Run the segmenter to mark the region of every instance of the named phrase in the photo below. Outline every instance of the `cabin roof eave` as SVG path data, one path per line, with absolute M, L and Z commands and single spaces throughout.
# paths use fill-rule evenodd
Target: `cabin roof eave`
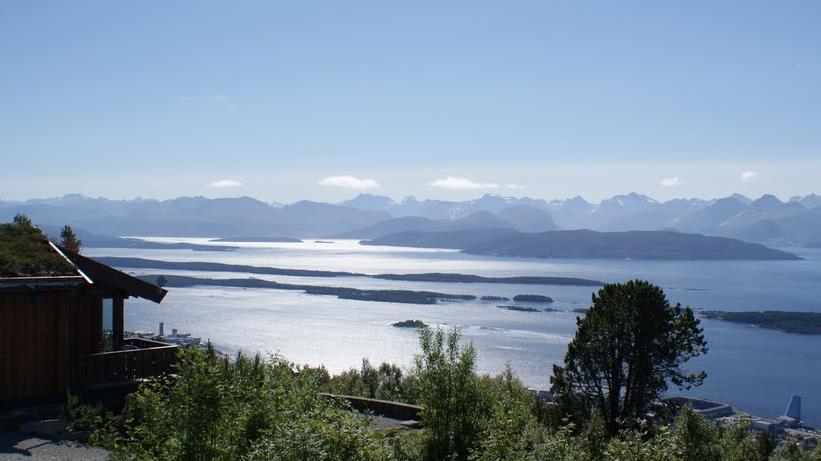
M 62 247 L 58 247 L 59 251 L 77 268 L 79 274 L 92 284 L 102 283 L 114 287 L 128 296 L 137 297 L 160 303 L 167 294 L 167 290 L 104 264 L 68 250 Z
M 0 278 L 0 291 L 35 291 L 74 288 L 87 284 L 86 281 L 82 276 L 44 276 L 22 277 L 10 277 Z

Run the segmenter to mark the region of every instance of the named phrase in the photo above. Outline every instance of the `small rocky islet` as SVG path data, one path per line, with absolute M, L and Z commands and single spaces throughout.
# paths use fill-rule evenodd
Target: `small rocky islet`
M 405 320 L 403 321 L 396 322 L 392 324 L 393 327 L 402 328 L 413 328 L 417 329 L 422 328 L 426 328 L 429 326 L 420 320 Z

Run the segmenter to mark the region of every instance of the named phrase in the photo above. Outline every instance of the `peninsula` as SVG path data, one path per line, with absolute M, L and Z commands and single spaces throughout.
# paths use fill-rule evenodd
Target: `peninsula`
M 701 311 L 701 316 L 705 318 L 751 325 L 762 328 L 773 329 L 789 333 L 816 335 L 821 335 L 821 313 L 813 312 L 769 311 L 751 311 L 733 312 L 712 310 L 710 311 Z
M 488 277 L 466 274 L 443 273 L 401 274 L 378 274 L 374 275 L 355 272 L 311 270 L 301 269 L 292 269 L 207 262 L 193 262 L 165 261 L 139 258 L 117 257 L 99 257 L 95 259 L 102 263 L 116 267 L 129 268 L 201 271 L 212 272 L 229 272 L 272 275 L 312 277 L 365 277 L 377 279 L 401 281 L 461 283 L 485 283 L 549 285 L 598 286 L 604 285 L 601 281 L 580 278 L 562 277 L 523 276 L 511 277 Z
M 466 253 L 498 256 L 540 258 L 674 260 L 801 260 L 797 255 L 758 244 L 745 242 L 737 239 L 667 231 L 598 232 L 590 230 L 573 230 L 524 233 L 508 229 L 469 229 L 465 230 L 438 232 L 424 232 L 412 231 L 390 234 L 368 241 L 362 241 L 362 245 L 377 245 L 458 249 Z
M 285 237 L 226 237 L 224 238 L 215 238 L 208 241 L 213 242 L 242 243 L 256 242 L 267 243 L 300 243 L 303 241 L 297 238 Z

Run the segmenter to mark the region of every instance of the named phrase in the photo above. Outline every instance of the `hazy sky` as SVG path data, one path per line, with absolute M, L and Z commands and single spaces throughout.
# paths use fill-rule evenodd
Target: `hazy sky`
M 724 196 L 736 191 L 755 196 L 770 191 L 782 197 L 821 190 L 821 1 L 611 1 L 322 2 L 8 1 L 0 2 L 0 200 L 50 196 L 73 192 L 113 198 L 248 195 L 271 201 L 343 199 L 364 191 L 400 198 L 405 195 L 449 199 L 471 198 L 486 192 L 551 199 L 579 195 L 592 199 L 635 190 L 659 198 Z

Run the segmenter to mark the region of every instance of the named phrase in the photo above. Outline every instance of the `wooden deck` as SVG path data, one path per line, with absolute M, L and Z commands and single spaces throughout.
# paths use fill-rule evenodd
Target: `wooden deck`
M 114 351 L 83 355 L 80 360 L 77 376 L 77 384 L 78 388 L 101 387 L 115 385 L 144 378 L 155 377 L 172 373 L 176 358 L 178 346 L 144 339 L 131 338 L 123 340 L 123 350 Z

